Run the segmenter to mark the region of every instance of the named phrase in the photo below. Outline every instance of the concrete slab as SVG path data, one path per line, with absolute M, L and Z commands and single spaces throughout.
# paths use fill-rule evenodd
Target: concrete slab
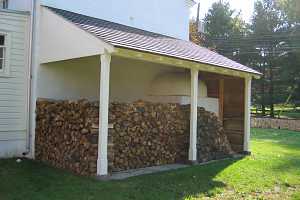
M 179 169 L 189 167 L 189 165 L 177 164 L 170 164 L 172 165 L 167 165 L 151 167 L 138 169 L 131 170 L 114 173 L 110 176 L 109 177 L 110 180 L 123 180 L 128 178 L 142 175 L 158 173 L 158 172 L 162 172 Z
M 106 181 L 113 180 L 123 180 L 132 177 L 143 175 L 152 174 L 156 173 L 169 171 L 179 169 L 186 168 L 192 166 L 194 166 L 193 165 L 175 164 L 169 164 L 171 165 L 167 165 L 151 167 L 146 168 L 136 169 L 125 171 L 114 173 L 110 175 L 106 176 L 97 177 L 98 180 Z M 202 163 L 194 163 L 194 165 L 200 165 L 205 165 L 217 162 L 224 160 L 235 159 L 240 159 L 245 157 L 245 155 L 241 154 L 235 154 L 230 157 L 218 160 L 214 160 Z

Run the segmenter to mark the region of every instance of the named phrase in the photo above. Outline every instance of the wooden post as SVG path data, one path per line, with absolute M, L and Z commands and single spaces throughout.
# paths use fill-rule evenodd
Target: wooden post
M 224 112 L 224 79 L 220 79 L 219 84 L 219 118 L 222 124 L 223 124 Z
M 194 69 L 191 69 L 191 100 L 190 127 L 190 137 L 189 156 L 189 161 L 194 162 L 198 161 L 197 160 L 197 118 L 198 98 L 198 70 Z
M 251 80 L 252 82 L 251 77 L 247 77 L 246 79 L 245 77 L 245 88 L 244 93 L 245 91 L 244 97 L 245 95 L 244 101 L 245 99 L 244 110 L 245 108 L 244 115 L 244 152 L 249 152 L 250 133 L 251 117 Z
M 100 88 L 99 121 L 99 128 L 98 149 L 97 171 L 97 176 L 104 176 L 108 175 L 108 160 L 107 156 L 108 138 L 108 123 L 109 101 L 109 93 L 110 69 L 111 55 L 107 52 L 103 52 L 105 53 L 101 55 L 101 62 L 100 83 Z

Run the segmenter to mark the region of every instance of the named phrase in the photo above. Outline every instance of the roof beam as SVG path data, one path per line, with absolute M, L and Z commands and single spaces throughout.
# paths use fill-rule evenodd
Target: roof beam
M 174 66 L 177 67 L 191 69 L 196 69 L 200 71 L 210 72 L 213 73 L 225 75 L 229 76 L 233 76 L 243 78 L 247 78 L 252 77 L 257 79 L 261 77 L 260 76 L 256 74 L 235 70 L 223 67 L 217 66 L 201 63 L 185 60 L 167 56 L 156 54 L 141 51 L 137 50 L 133 50 L 125 48 L 116 47 L 114 52 L 113 55 L 125 58 L 139 60 L 144 61 L 161 64 Z

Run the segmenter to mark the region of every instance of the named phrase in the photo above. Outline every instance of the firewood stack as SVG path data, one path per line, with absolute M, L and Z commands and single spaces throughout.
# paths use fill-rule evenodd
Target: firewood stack
M 114 159 L 113 171 L 119 171 L 167 164 L 171 164 L 182 161 L 182 154 L 187 155 L 188 139 L 187 125 L 188 121 L 184 113 L 179 104 L 158 104 L 143 102 L 142 101 L 131 104 L 111 103 L 110 110 L 109 120 L 115 127 L 109 131 L 112 138 L 113 144 Z
M 177 104 L 153 103 L 140 101 L 133 103 L 111 103 L 109 111 L 109 123 L 113 125 L 109 128 L 108 149 L 109 172 L 113 172 L 160 165 L 186 162 L 188 158 L 189 140 L 189 129 L 190 107 Z M 40 99 L 37 104 L 36 151 L 36 158 L 51 165 L 56 167 L 70 170 L 77 174 L 91 176 L 96 176 L 97 165 L 98 144 L 99 102 L 89 102 L 85 100 L 73 101 L 56 101 Z M 206 111 L 202 108 L 198 108 L 198 158 L 200 162 L 204 162 L 214 159 L 220 159 L 233 153 L 226 135 L 223 130 L 222 126 L 215 114 Z
M 222 159 L 231 155 L 234 154 L 229 141 L 221 123 L 218 118 L 214 113 L 208 112 L 203 108 L 198 108 L 198 112 L 197 135 L 198 136 L 197 141 L 197 146 L 198 160 L 201 164 L 201 162 L 206 162 L 212 160 L 217 160 Z
M 84 100 L 78 101 L 53 101 L 40 99 L 37 104 L 36 145 L 36 159 L 47 163 L 58 168 L 67 169 L 72 171 L 77 174 L 84 175 L 95 175 L 97 170 L 96 165 L 97 161 L 98 133 L 98 113 L 99 107 L 98 103 L 92 103 Z

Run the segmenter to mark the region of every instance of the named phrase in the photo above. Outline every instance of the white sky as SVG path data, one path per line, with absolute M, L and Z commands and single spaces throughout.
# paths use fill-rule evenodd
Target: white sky
M 241 15 L 245 21 L 250 22 L 254 8 L 254 1 L 256 0 L 227 0 L 230 4 L 231 8 L 236 10 L 237 12 L 240 11 L 241 11 Z M 211 7 L 211 6 L 214 2 L 218 2 L 219 0 L 196 0 L 194 1 L 198 2 L 200 1 L 201 5 L 200 15 L 200 19 L 202 19 L 206 16 L 205 15 Z M 191 18 L 192 17 L 196 17 L 197 13 L 197 4 L 192 10 Z

